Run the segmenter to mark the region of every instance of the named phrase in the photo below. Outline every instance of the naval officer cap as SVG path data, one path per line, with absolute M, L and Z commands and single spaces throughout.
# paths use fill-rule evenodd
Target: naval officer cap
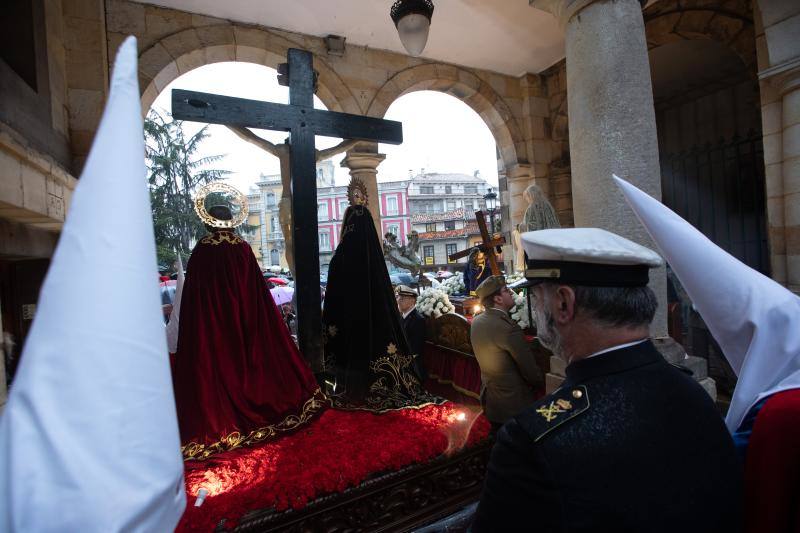
M 396 295 L 403 296 L 408 296 L 416 298 L 419 296 L 416 291 L 410 287 L 405 285 L 399 285 L 395 290 Z
M 542 230 L 523 233 L 521 239 L 527 258 L 525 274 L 528 286 L 547 281 L 573 285 L 607 287 L 638 287 L 647 285 L 649 278 L 649 269 L 663 265 L 661 257 L 652 250 L 611 232 L 597 228 L 567 228 Z

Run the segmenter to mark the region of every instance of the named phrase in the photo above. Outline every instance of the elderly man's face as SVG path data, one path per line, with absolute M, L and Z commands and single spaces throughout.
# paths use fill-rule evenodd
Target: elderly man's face
M 405 313 L 415 306 L 416 302 L 416 298 L 407 295 L 397 294 L 396 297 L 398 308 L 401 313 Z

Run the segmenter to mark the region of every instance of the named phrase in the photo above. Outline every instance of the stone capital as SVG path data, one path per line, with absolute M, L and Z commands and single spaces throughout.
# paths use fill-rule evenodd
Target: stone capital
M 564 28 L 573 16 L 596 0 L 529 0 L 530 6 L 552 14 L 558 21 L 561 27 Z
M 378 165 L 386 158 L 385 154 L 370 152 L 363 152 L 351 151 L 353 152 L 348 152 L 341 162 L 341 167 L 348 168 L 353 172 L 377 172 Z
M 783 96 L 800 88 L 800 57 L 798 57 L 765 69 L 758 73 L 759 80 L 768 82 Z
M 545 11 L 554 15 L 562 28 L 565 28 L 571 19 L 585 8 L 600 0 L 528 0 L 531 7 Z M 639 0 L 640 4 L 644 5 L 647 0 Z

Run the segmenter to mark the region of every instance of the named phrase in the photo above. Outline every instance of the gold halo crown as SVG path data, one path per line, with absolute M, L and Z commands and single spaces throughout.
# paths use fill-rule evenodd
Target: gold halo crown
M 204 224 L 217 228 L 234 228 L 240 225 L 245 221 L 249 211 L 247 199 L 245 195 L 235 188 L 222 182 L 217 181 L 205 185 L 201 187 L 194 199 L 194 208 L 196 213 Z M 239 211 L 235 214 L 231 220 L 221 220 L 209 214 L 205 206 L 205 199 L 211 192 L 224 192 L 229 193 L 234 196 L 233 204 L 239 206 Z
M 347 188 L 347 194 L 350 205 L 362 205 L 367 206 L 369 197 L 366 186 L 363 181 L 353 176 Z M 363 199 L 363 201 L 356 196 L 356 191 L 360 193 Z

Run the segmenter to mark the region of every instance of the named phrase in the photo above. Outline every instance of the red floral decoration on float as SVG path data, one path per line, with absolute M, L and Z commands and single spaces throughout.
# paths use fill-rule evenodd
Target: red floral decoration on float
M 223 518 L 227 519 L 226 527 L 231 527 L 248 511 L 273 507 L 278 511 L 303 508 L 311 501 L 323 495 L 340 492 L 360 484 L 372 474 L 398 470 L 413 463 L 424 463 L 440 455 L 453 453 L 487 438 L 491 426 L 483 416 L 451 402 L 440 405 L 431 405 L 418 409 L 406 409 L 377 414 L 364 411 L 328 410 L 315 422 L 293 434 L 261 446 L 219 454 L 206 461 L 191 461 L 186 463 L 187 509 L 178 526 L 177 531 L 212 531 Z M 193 507 L 200 488 L 204 488 L 209 492 L 201 507 Z

